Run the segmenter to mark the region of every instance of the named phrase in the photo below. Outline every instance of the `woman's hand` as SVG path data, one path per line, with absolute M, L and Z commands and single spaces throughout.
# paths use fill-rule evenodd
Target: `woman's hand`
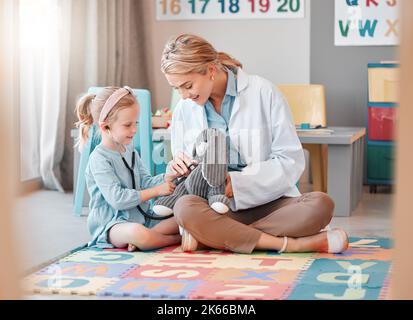
M 233 192 L 231 178 L 229 174 L 227 174 L 226 179 L 225 196 L 229 198 L 233 198 Z
M 165 196 L 169 195 L 173 193 L 176 187 L 176 185 L 171 182 L 166 182 L 156 187 L 157 189 L 157 195 L 160 196 Z
M 191 171 L 190 171 L 189 167 L 193 164 L 198 165 L 197 161 L 190 158 L 182 152 L 178 152 L 180 153 L 177 153 L 172 162 L 171 165 L 172 174 L 176 174 L 176 177 L 184 176 L 188 176 Z

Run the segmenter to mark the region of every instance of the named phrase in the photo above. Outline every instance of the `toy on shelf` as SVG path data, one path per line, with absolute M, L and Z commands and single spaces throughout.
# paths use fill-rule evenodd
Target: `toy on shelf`
M 153 117 L 152 115 L 152 127 L 155 128 L 167 128 L 170 126 L 170 122 L 172 118 L 172 111 L 168 108 L 164 108 L 162 109 L 157 111 Z

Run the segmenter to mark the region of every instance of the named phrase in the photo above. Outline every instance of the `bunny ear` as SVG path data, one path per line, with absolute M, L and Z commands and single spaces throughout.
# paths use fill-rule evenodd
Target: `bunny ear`
M 227 155 L 226 136 L 217 129 L 208 129 L 204 131 L 206 136 L 207 146 L 206 151 L 203 158 L 201 163 L 202 167 L 202 172 L 203 176 L 210 186 L 216 187 L 221 185 L 225 182 L 227 170 L 228 163 L 227 162 Z

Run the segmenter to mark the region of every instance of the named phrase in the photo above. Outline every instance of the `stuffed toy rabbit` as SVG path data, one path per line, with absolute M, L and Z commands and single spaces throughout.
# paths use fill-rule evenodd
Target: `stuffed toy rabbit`
M 208 200 L 210 207 L 218 213 L 222 214 L 226 213 L 229 209 L 230 200 L 225 195 L 226 177 L 228 169 L 226 136 L 217 129 L 212 128 L 203 130 L 196 140 L 193 150 L 192 156 L 199 164 L 192 169 L 190 173 L 186 178 L 182 178 L 176 182 L 177 186 L 173 194 L 158 198 L 154 203 L 153 212 L 160 216 L 165 216 L 173 213 L 173 208 L 175 203 L 181 196 L 189 194 L 200 196 Z

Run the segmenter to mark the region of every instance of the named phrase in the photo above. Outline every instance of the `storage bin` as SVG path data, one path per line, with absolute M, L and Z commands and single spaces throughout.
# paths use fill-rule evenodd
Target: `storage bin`
M 380 144 L 368 143 L 368 154 L 367 158 L 368 164 L 367 168 L 368 174 L 368 179 L 379 180 L 393 180 L 394 149 L 392 143 L 386 144 Z
M 393 141 L 394 137 L 394 132 L 396 124 L 397 109 L 393 107 L 375 107 L 369 106 L 368 111 L 368 136 L 369 140 Z
M 391 67 L 370 67 L 368 70 L 368 84 L 369 88 L 368 93 L 370 102 L 399 102 L 399 68 Z

